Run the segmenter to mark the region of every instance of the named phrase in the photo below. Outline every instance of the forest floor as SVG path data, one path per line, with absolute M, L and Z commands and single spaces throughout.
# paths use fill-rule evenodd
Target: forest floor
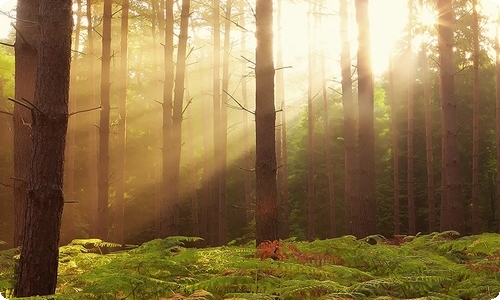
M 474 236 L 459 237 L 457 232 L 450 231 L 414 237 L 398 237 L 388 240 L 380 236 L 374 236 L 361 240 L 348 236 L 333 239 L 302 242 L 291 240 L 263 244 L 256 250 L 253 243 L 209 248 L 186 247 L 196 243 L 198 238 L 176 237 L 154 240 L 132 249 L 102 254 L 98 252 L 116 245 L 98 240 L 75 240 L 70 244 L 60 248 L 60 258 L 57 294 L 48 298 L 36 297 L 29 299 L 177 299 L 356 299 L 494 299 L 500 292 L 500 235 L 488 233 Z M 17 253 L 16 249 L 0 251 L 0 292 L 9 299 L 13 299 L 12 292 L 14 283 L 13 268 Z

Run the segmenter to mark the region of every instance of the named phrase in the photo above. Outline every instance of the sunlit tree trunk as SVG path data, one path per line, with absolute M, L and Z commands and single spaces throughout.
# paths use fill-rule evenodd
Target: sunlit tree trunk
M 35 95 L 35 88 L 37 57 L 38 35 L 36 23 L 38 16 L 38 0 L 19 0 L 17 4 L 16 26 L 15 61 L 15 98 L 19 100 L 26 99 L 32 103 Z M 31 110 L 15 103 L 14 108 L 14 191 L 14 247 L 21 246 L 23 240 L 25 213 L 27 206 L 27 189 L 29 169 L 29 165 L 32 153 L 32 144 L 31 137 L 32 131 Z
M 221 166 L 220 164 L 219 199 L 219 244 L 223 245 L 227 243 L 227 215 L 226 192 L 227 149 L 227 110 L 229 79 L 230 79 L 229 68 L 230 41 L 231 37 L 230 33 L 231 31 L 231 12 L 232 0 L 226 0 L 225 12 L 224 31 L 223 65 L 222 84 L 222 88 L 223 92 L 221 96 L 221 122 L 220 127 L 221 131 L 218 135 L 220 140 L 220 158 Z
M 97 117 L 97 112 L 89 112 L 88 115 L 90 125 L 88 129 L 88 158 L 87 156 L 88 168 L 87 174 L 88 180 L 88 191 L 87 196 L 89 200 L 88 209 L 89 221 L 91 230 L 88 235 L 96 237 L 98 233 L 97 231 L 98 225 L 98 186 L 97 182 L 98 166 L 98 149 L 97 140 L 98 136 Z M 88 76 L 88 89 L 87 96 L 89 99 L 89 104 L 93 107 L 100 106 L 100 100 L 96 97 L 95 68 L 95 58 L 96 56 L 94 44 L 93 26 L 92 17 L 92 0 L 87 0 L 86 5 L 87 9 L 86 13 L 87 21 L 87 33 L 88 51 L 91 55 L 86 55 L 89 75 Z
M 473 12 L 473 19 L 472 23 L 473 33 L 473 105 L 473 138 L 472 161 L 472 234 L 479 234 L 481 229 L 480 219 L 479 202 L 480 185 L 479 184 L 479 106 L 480 102 L 479 93 L 479 28 L 477 6 L 477 0 L 472 0 Z
M 401 234 L 400 225 L 401 225 L 400 210 L 400 196 L 399 173 L 399 151 L 398 138 L 397 115 L 397 108 L 396 99 L 394 95 L 394 81 L 393 56 L 391 55 L 389 59 L 389 98 L 391 106 L 392 144 L 393 173 L 393 186 L 394 208 L 394 234 L 397 235 Z
M 195 142 L 195 133 L 194 126 L 195 120 L 193 116 L 192 108 L 187 110 L 188 130 L 188 137 L 189 147 L 187 153 L 188 157 L 189 179 L 190 183 L 189 188 L 189 194 L 191 198 L 191 231 L 193 236 L 200 237 L 200 229 L 199 210 L 197 190 L 197 174 L 196 159 L 195 150 L 197 146 Z M 188 77 L 186 77 L 186 98 L 190 99 L 188 86 L 187 81 Z
M 420 58 L 422 65 L 422 79 L 424 103 L 425 117 L 426 154 L 427 178 L 428 217 L 429 232 L 434 232 L 436 229 L 436 214 L 434 174 L 433 161 L 433 146 L 432 123 L 431 98 L 431 86 L 429 78 L 429 70 L 427 54 L 427 47 L 426 43 L 422 43 L 420 52 L 421 58 Z M 422 9 L 424 5 L 423 0 L 420 0 L 419 4 Z
M 172 166 L 172 159 L 173 143 L 171 139 L 171 133 L 173 125 L 172 118 L 173 104 L 174 64 L 173 60 L 174 44 L 173 45 L 174 27 L 173 0 L 166 0 L 165 5 L 165 11 L 164 50 L 164 82 L 163 95 L 163 117 L 162 121 L 163 125 L 162 150 L 162 203 L 161 210 L 160 237 L 164 238 L 173 232 L 173 226 L 170 226 L 176 221 L 172 220 L 174 212 L 174 206 L 172 194 L 173 187 L 170 185 Z
M 279 239 L 279 207 L 277 206 L 276 163 L 275 134 L 275 121 L 276 115 L 274 103 L 274 76 L 275 74 L 273 56 L 273 2 L 268 0 L 256 0 L 256 62 L 255 66 L 256 84 L 256 108 L 255 113 L 256 135 L 256 160 L 255 164 L 256 180 L 256 243 L 257 245 L 266 240 L 271 241 Z
M 180 197 L 179 193 L 180 187 L 180 164 L 182 133 L 182 125 L 183 111 L 184 87 L 186 63 L 186 46 L 187 46 L 190 0 L 182 0 L 181 19 L 177 55 L 175 81 L 172 126 L 171 142 L 173 149 L 172 154 L 171 177 L 169 183 L 169 188 L 172 194 L 172 204 L 169 216 L 168 224 L 168 235 L 178 235 L 180 223 L 179 216 Z
M 307 127 L 308 129 L 307 136 L 308 140 L 307 147 L 307 156 L 308 168 L 307 172 L 308 176 L 307 191 L 307 240 L 312 241 L 315 237 L 316 211 L 314 179 L 315 173 L 315 158 L 314 154 L 315 150 L 314 131 L 315 120 L 313 104 L 313 83 L 315 71 L 315 65 L 313 51 L 313 42 L 312 38 L 314 30 L 311 25 L 311 20 L 313 13 L 312 3 L 309 1 L 308 28 L 308 94 L 307 110 L 308 114 L 308 123 Z
M 76 124 L 77 118 L 74 116 L 68 120 L 67 145 L 66 144 L 65 162 L 64 196 L 66 200 L 71 202 L 75 200 L 75 189 L 74 185 L 75 175 L 75 160 Z M 77 96 L 77 91 L 76 87 L 77 83 L 77 78 L 80 42 L 80 41 L 82 6 L 81 0 L 77 0 L 76 22 L 74 32 L 74 47 L 75 51 L 73 54 L 71 71 L 69 111 L 74 113 L 77 109 L 77 103 L 79 100 Z M 63 230 L 61 236 L 61 244 L 67 244 L 74 238 L 75 232 L 75 216 L 76 211 L 74 205 L 66 205 L 63 213 L 62 226 Z
M 203 127 L 206 130 L 203 130 L 203 172 L 202 176 L 203 186 L 203 191 L 200 216 L 200 222 L 201 236 L 205 239 L 205 243 L 212 244 L 211 221 L 209 218 L 213 215 L 211 211 L 213 202 L 212 185 L 214 184 L 213 171 L 213 163 L 212 159 L 213 149 L 211 143 L 213 139 L 211 116 L 214 116 L 210 112 L 212 111 L 211 98 L 205 97 L 203 100 L 202 106 L 204 113 L 202 117 Z M 201 62 L 201 68 L 208 70 L 208 64 Z M 207 95 L 208 91 L 202 85 L 202 94 Z
M 463 233 L 465 229 L 464 210 L 461 200 L 462 198 L 462 189 L 460 177 L 460 161 L 458 145 L 458 133 L 456 107 L 456 101 L 454 95 L 455 88 L 453 76 L 454 72 L 453 55 L 453 22 L 454 20 L 451 0 L 437 0 L 438 16 L 438 42 L 441 88 L 441 106 L 442 114 L 443 138 L 442 142 L 443 150 L 444 171 L 446 180 L 442 183 L 446 191 L 446 197 L 444 205 L 441 212 L 441 231 L 448 230 L 456 230 Z
M 349 20 L 348 9 L 348 4 L 347 0 L 340 0 L 340 27 L 341 55 L 342 97 L 344 117 L 344 163 L 344 175 L 345 173 L 344 186 L 345 190 L 344 195 L 345 234 L 352 234 L 352 210 L 358 201 L 357 184 L 357 177 L 356 134 L 356 125 L 355 106 L 352 88 L 350 43 L 348 31 Z
M 407 179 L 408 201 L 408 230 L 410 235 L 415 235 L 416 233 L 415 201 L 414 180 L 414 147 L 413 143 L 414 137 L 414 80 L 413 70 L 414 66 L 413 64 L 412 41 L 412 32 L 413 4 L 413 0 L 409 0 L 408 3 L 409 16 L 408 27 L 408 59 L 407 63 L 408 73 L 407 117 L 408 121 L 407 138 Z
M 121 30 L 120 51 L 121 55 L 120 60 L 120 69 L 118 77 L 119 84 L 119 92 L 118 111 L 119 113 L 117 129 L 117 161 L 116 178 L 117 176 L 114 216 L 114 242 L 121 244 L 124 244 L 124 207 L 125 185 L 126 180 L 125 167 L 126 129 L 126 120 L 127 116 L 126 112 L 127 98 L 128 60 L 128 28 L 129 0 L 122 0 L 121 23 Z
M 37 73 L 33 115 L 33 130 L 32 135 L 33 149 L 28 186 L 28 205 L 25 217 L 24 237 L 22 243 L 20 258 L 18 267 L 19 271 L 15 293 L 15 297 L 22 297 L 54 294 L 57 282 L 58 258 L 58 247 L 62 214 L 64 201 L 63 194 L 63 176 L 64 154 L 68 116 L 68 107 L 71 53 L 72 13 L 72 2 L 68 0 L 40 0 L 38 23 L 39 32 Z
M 250 135 L 249 112 L 242 110 L 243 130 L 244 164 L 244 178 L 245 200 L 245 223 L 247 226 L 251 223 L 255 216 L 253 208 L 251 174 L 250 170 L 252 167 L 252 159 L 250 154 L 251 150 L 249 137 Z M 241 81 L 242 105 L 247 108 L 248 108 L 247 73 L 248 73 L 247 66 L 247 60 L 242 59 L 241 68 L 242 76 Z M 239 22 L 242 28 L 245 28 L 246 24 L 245 19 L 245 4 L 243 1 L 239 1 Z M 246 32 L 242 29 L 240 38 L 241 42 L 241 52 L 243 56 L 246 51 Z
M 500 42 L 499 38 L 500 30 L 500 11 L 497 16 L 496 37 L 495 41 L 496 59 L 496 70 L 495 68 L 496 76 L 496 146 L 497 150 L 496 155 L 496 193 L 496 216 L 497 232 L 500 232 Z
M 367 235 L 376 233 L 376 203 L 375 194 L 374 135 L 374 93 L 373 78 L 371 62 L 370 27 L 368 7 L 368 0 L 355 0 L 356 12 L 356 19 L 358 27 L 358 45 L 357 62 L 358 84 L 359 130 L 359 203 L 354 208 L 352 216 L 353 220 L 353 234 L 358 237 L 363 237 Z
M 104 240 L 108 239 L 108 215 L 109 181 L 109 141 L 110 101 L 110 87 L 111 83 L 110 78 L 111 46 L 111 26 L 112 0 L 104 0 L 102 43 L 101 70 L 101 79 L 100 92 L 101 108 L 99 126 L 99 137 L 98 176 L 98 193 L 97 214 L 98 218 L 97 231 L 97 237 Z

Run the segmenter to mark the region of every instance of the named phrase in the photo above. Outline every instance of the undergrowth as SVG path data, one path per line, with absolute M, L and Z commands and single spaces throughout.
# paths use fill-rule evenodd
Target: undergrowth
M 185 246 L 195 244 L 201 239 L 189 237 L 173 237 L 153 240 L 140 246 L 124 249 L 119 245 L 95 239 L 75 240 L 70 244 L 60 248 L 60 258 L 57 294 L 49 297 L 35 297 L 30 299 L 200 299 L 388 299 L 493 299 L 500 291 L 500 235 L 494 234 L 461 237 L 454 231 L 411 237 L 398 236 L 390 239 L 380 236 L 373 236 L 359 240 L 352 236 L 309 242 L 300 242 L 292 240 L 265 242 L 256 249 L 253 244 L 196 249 Z M 0 292 L 11 299 L 15 284 L 14 265 L 19 253 L 17 249 L 0 251 Z

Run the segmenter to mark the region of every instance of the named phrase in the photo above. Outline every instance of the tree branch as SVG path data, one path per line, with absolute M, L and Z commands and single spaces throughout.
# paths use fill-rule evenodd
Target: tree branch
M 0 114 L 4 114 L 13 116 L 13 113 L 8 112 L 4 111 L 0 111 Z
M 241 109 L 250 113 L 254 115 L 255 115 L 255 112 L 252 111 L 248 109 L 243 106 L 230 94 L 225 90 L 222 91 L 226 94 L 232 99 L 236 102 Z M 226 104 L 228 104 L 227 102 Z
M 5 42 L 0 41 L 0 45 L 2 45 L 10 47 L 14 47 L 14 44 L 10 44 Z
M 100 105 L 99 107 L 89 108 L 91 109 L 86 109 L 78 111 L 73 112 L 68 115 L 68 117 L 70 117 L 77 114 L 81 113 L 88 112 L 95 110 L 102 109 L 102 108 Z

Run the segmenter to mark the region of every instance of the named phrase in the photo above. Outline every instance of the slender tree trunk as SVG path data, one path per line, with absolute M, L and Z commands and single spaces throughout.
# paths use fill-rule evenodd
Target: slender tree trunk
M 213 202 L 212 185 L 214 181 L 213 174 L 213 163 L 212 159 L 213 149 L 211 142 L 213 139 L 213 134 L 210 129 L 212 129 L 210 116 L 214 115 L 209 113 L 212 109 L 211 103 L 213 99 L 205 98 L 204 97 L 202 106 L 204 113 L 202 117 L 203 127 L 207 130 L 203 130 L 203 172 L 202 176 L 203 184 L 203 192 L 201 210 L 200 219 L 202 234 L 201 236 L 205 239 L 205 244 L 211 245 L 212 241 L 211 239 L 212 235 L 211 220 L 209 220 L 212 212 L 208 212 L 212 209 Z M 205 89 L 205 87 L 202 87 L 202 94 L 207 95 L 208 93 Z M 210 68 L 202 62 L 202 68 Z
M 121 244 L 124 244 L 124 201 L 126 176 L 125 172 L 126 142 L 126 126 L 127 110 L 126 112 L 127 98 L 128 60 L 128 28 L 129 0 L 122 0 L 121 23 L 121 30 L 120 51 L 121 55 L 120 60 L 120 70 L 118 78 L 119 82 L 119 95 L 118 108 L 119 116 L 117 130 L 117 166 L 116 173 L 117 177 L 114 216 L 114 242 Z
M 351 67 L 350 42 L 348 32 L 348 27 L 349 21 L 348 16 L 348 4 L 347 0 L 340 0 L 340 25 L 341 53 L 342 98 L 344 115 L 344 153 L 345 157 L 344 166 L 345 181 L 344 204 L 345 234 L 352 234 L 352 211 L 358 201 L 357 184 L 358 173 L 357 169 L 356 144 L 356 125 L 355 106 L 352 88 Z
M 70 201 L 75 200 L 75 186 L 74 188 L 75 172 L 76 122 L 77 120 L 76 116 L 74 116 L 68 120 L 68 125 L 65 168 L 64 193 L 65 199 Z M 74 32 L 74 47 L 75 51 L 72 60 L 70 90 L 69 111 L 74 113 L 77 109 L 77 103 L 79 100 L 77 96 L 77 78 L 79 54 L 81 25 L 82 5 L 81 0 L 77 0 L 76 22 Z M 67 244 L 75 237 L 75 216 L 76 210 L 74 205 L 66 205 L 66 206 L 63 212 L 63 226 L 64 230 L 61 235 L 61 244 Z
M 87 172 L 89 189 L 87 196 L 90 201 L 88 213 L 89 217 L 90 230 L 89 235 L 94 237 L 98 236 L 98 184 L 97 180 L 98 168 L 98 148 L 97 142 L 98 135 L 97 120 L 97 112 L 90 112 L 88 115 L 90 125 L 88 132 L 88 155 L 87 159 L 88 163 L 88 168 Z M 92 107 L 100 106 L 100 100 L 96 97 L 95 68 L 95 53 L 93 29 L 92 14 L 92 0 L 87 0 L 86 5 L 87 9 L 86 13 L 87 21 L 87 32 L 88 50 L 90 54 L 86 56 L 88 60 L 87 63 L 89 71 L 88 80 L 88 94 L 89 102 Z
M 312 241 L 315 237 L 316 209 L 314 184 L 315 170 L 315 158 L 314 154 L 315 150 L 314 131 L 315 120 L 313 102 L 313 79 L 315 72 L 315 63 L 313 53 L 313 42 L 312 38 L 313 34 L 313 29 L 310 23 L 313 14 L 313 10 L 311 2 L 309 2 L 308 27 L 308 103 L 307 107 L 308 117 L 308 131 L 307 135 L 308 139 L 307 150 L 308 171 L 307 198 L 307 240 Z
M 58 246 L 60 235 L 60 228 L 64 201 L 63 194 L 63 176 L 64 154 L 68 116 L 68 106 L 71 52 L 72 14 L 72 2 L 68 0 L 40 0 L 38 23 L 40 38 L 38 45 L 39 52 L 38 57 L 36 87 L 33 115 L 33 128 L 32 141 L 34 145 L 28 187 L 28 201 L 29 205 L 27 209 L 19 266 L 19 274 L 14 296 L 19 297 L 54 294 L 57 281 L 58 259 Z
M 462 189 L 460 177 L 460 161 L 458 143 L 458 134 L 456 106 L 456 101 L 454 95 L 455 88 L 453 76 L 454 72 L 453 55 L 453 19 L 452 0 L 438 0 L 437 4 L 438 10 L 438 42 L 441 88 L 441 101 L 443 134 L 443 144 L 444 154 L 443 159 L 445 164 L 444 169 L 446 181 L 443 182 L 443 186 L 446 187 L 446 200 L 444 208 L 447 213 L 440 219 L 445 222 L 441 224 L 441 230 L 456 230 L 464 234 L 465 229 L 464 210 L 461 200 L 462 196 Z
M 15 97 L 21 102 L 23 98 L 33 103 L 35 92 L 35 87 L 37 59 L 38 35 L 36 24 L 38 15 L 38 0 L 19 0 L 17 4 L 16 28 L 15 58 Z M 14 247 L 21 246 L 23 240 L 25 215 L 27 204 L 27 188 L 30 163 L 32 152 L 31 129 L 32 125 L 31 114 L 30 110 L 16 103 L 14 107 L 14 206 Z
M 212 215 L 210 218 L 211 227 L 211 245 L 219 245 L 220 211 L 220 198 L 221 194 L 220 190 L 221 184 L 221 172 L 220 168 L 222 164 L 221 160 L 223 155 L 220 134 L 222 130 L 221 116 L 220 73 L 220 50 L 221 46 L 220 35 L 220 0 L 213 0 L 213 33 L 214 37 L 213 54 L 213 107 L 214 112 L 213 121 L 213 144 L 214 150 L 213 155 L 214 167 L 213 169 L 215 182 L 212 187 L 213 189 L 212 195 L 213 201 L 211 209 Z
M 420 52 L 422 67 L 422 73 L 423 95 L 424 99 L 425 121 L 426 151 L 427 181 L 428 214 L 428 218 L 429 232 L 434 232 L 436 229 L 436 215 L 435 192 L 433 158 L 433 146 L 432 123 L 431 98 L 431 86 L 429 78 L 429 70 L 427 54 L 427 44 L 422 43 Z M 423 0 L 420 0 L 420 7 L 424 7 Z
M 179 216 L 180 194 L 179 196 L 180 182 L 180 164 L 182 133 L 182 120 L 185 76 L 187 35 L 189 19 L 190 0 L 182 0 L 181 20 L 177 55 L 176 68 L 173 111 L 171 143 L 173 148 L 172 155 L 171 175 L 169 185 L 172 195 L 172 205 L 169 216 L 168 224 L 168 235 L 178 235 L 180 223 Z
M 408 84 L 407 107 L 408 128 L 407 137 L 407 178 L 408 200 L 408 231 L 410 235 L 415 235 L 416 233 L 415 201 L 414 180 L 414 147 L 413 143 L 414 137 L 414 80 L 413 70 L 414 66 L 413 64 L 412 41 L 412 26 L 411 26 L 413 15 L 413 0 L 409 0 L 408 3 L 409 16 L 408 37 L 408 60 L 407 64 L 408 72 Z
M 473 88 L 473 134 L 472 165 L 472 234 L 479 234 L 481 229 L 479 205 L 479 195 L 480 191 L 479 178 L 480 173 L 479 170 L 479 106 L 480 102 L 479 93 L 479 28 L 477 6 L 477 0 L 472 0 L 473 12 L 473 19 L 472 23 L 473 31 Z
M 173 38 L 174 33 L 173 28 L 174 27 L 173 0 L 166 0 L 164 42 L 164 78 L 163 101 L 163 121 L 162 154 L 163 163 L 162 166 L 162 198 L 161 219 L 160 230 L 162 239 L 167 237 L 173 228 L 171 225 L 175 224 L 175 220 L 170 219 L 174 214 L 174 206 L 172 192 L 172 186 L 170 186 L 172 167 L 172 153 L 174 145 L 171 139 L 171 133 L 173 125 L 172 119 L 173 103 L 173 83 L 174 72 L 173 53 L 174 49 Z
M 394 97 L 393 58 L 391 54 L 389 61 L 389 95 L 391 106 L 392 139 L 392 147 L 393 169 L 393 186 L 394 208 L 394 234 L 397 235 L 401 234 L 400 225 L 401 224 L 400 217 L 400 196 L 399 173 L 399 151 L 398 138 L 397 115 L 397 105 L 395 95 Z
M 267 240 L 272 241 L 279 239 L 279 207 L 277 206 L 276 161 L 275 136 L 275 121 L 276 115 L 274 103 L 274 80 L 275 74 L 273 56 L 273 2 L 266 0 L 257 0 L 256 5 L 256 42 L 257 40 L 255 69 L 256 81 L 256 108 L 255 112 L 256 128 L 256 160 L 255 164 L 256 178 L 256 244 L 258 245 L 262 242 Z
M 98 184 L 97 223 L 97 237 L 103 240 L 107 240 L 108 236 L 108 208 L 109 186 L 109 132 L 110 110 L 110 87 L 111 83 L 110 78 L 111 46 L 111 36 L 112 0 L 104 0 L 103 19 L 102 46 L 101 69 L 101 84 L 100 91 L 101 107 L 99 127 L 99 141 Z
M 223 63 L 222 86 L 223 92 L 221 96 L 221 131 L 219 135 L 220 143 L 221 157 L 219 189 L 219 244 L 223 245 L 227 243 L 227 202 L 226 198 L 227 148 L 227 106 L 228 98 L 227 94 L 229 85 L 229 64 L 231 21 L 231 12 L 232 0 L 226 0 L 225 12 L 224 33 Z
M 357 57 L 359 117 L 359 205 L 355 205 L 355 209 L 353 212 L 353 234 L 358 237 L 363 237 L 367 235 L 376 233 L 376 206 L 375 191 L 374 136 L 374 96 L 373 77 L 371 63 L 370 26 L 368 8 L 368 0 L 355 0 L 356 12 L 356 18 L 358 26 L 358 52 Z
M 496 116 L 496 146 L 497 150 L 496 157 L 496 171 L 497 169 L 496 178 L 496 216 L 497 232 L 500 233 L 500 41 L 498 37 L 500 33 L 500 11 L 497 16 L 496 37 L 495 41 L 496 59 Z
M 187 110 L 188 116 L 188 131 L 189 141 L 190 145 L 188 153 L 189 157 L 189 163 L 190 183 L 189 192 L 191 199 L 191 223 L 192 235 L 198 237 L 200 236 L 200 228 L 199 209 L 198 205 L 197 184 L 197 173 L 196 160 L 195 149 L 197 149 L 197 146 L 195 142 L 195 133 L 194 126 L 195 120 L 191 109 Z M 190 99 L 188 91 L 190 90 L 186 88 L 186 98 Z M 186 80 L 186 86 L 188 85 L 187 82 L 188 77 Z

